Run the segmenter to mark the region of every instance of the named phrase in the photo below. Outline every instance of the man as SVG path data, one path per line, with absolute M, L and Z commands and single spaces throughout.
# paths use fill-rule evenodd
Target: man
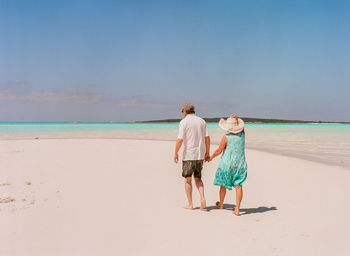
M 179 128 L 179 134 L 176 143 L 174 158 L 175 163 L 179 162 L 178 152 L 183 143 L 184 145 L 183 156 L 182 175 L 185 179 L 185 189 L 188 201 L 188 205 L 183 208 L 191 210 L 194 210 L 192 199 L 192 174 L 194 177 L 196 186 L 200 194 L 201 205 L 200 209 L 206 208 L 206 203 L 203 183 L 201 179 L 201 173 L 203 165 L 203 160 L 208 161 L 210 157 L 210 140 L 206 123 L 203 119 L 195 115 L 195 110 L 193 104 L 189 103 L 185 103 L 182 108 L 182 112 L 185 118 L 180 121 Z

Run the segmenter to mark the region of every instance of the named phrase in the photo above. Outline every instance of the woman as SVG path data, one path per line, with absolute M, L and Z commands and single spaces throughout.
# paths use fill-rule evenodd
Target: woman
M 220 201 L 216 203 L 220 210 L 223 208 L 223 204 L 227 189 L 231 190 L 232 186 L 235 187 L 236 193 L 236 206 L 233 213 L 239 217 L 240 211 L 240 206 L 243 195 L 242 185 L 247 176 L 247 166 L 245 156 L 245 139 L 244 122 L 237 116 L 232 114 L 227 120 L 221 119 L 219 123 L 220 127 L 228 132 L 222 138 L 220 145 L 210 158 L 209 161 L 213 160 L 217 156 L 223 152 L 215 177 L 214 184 L 220 186 Z

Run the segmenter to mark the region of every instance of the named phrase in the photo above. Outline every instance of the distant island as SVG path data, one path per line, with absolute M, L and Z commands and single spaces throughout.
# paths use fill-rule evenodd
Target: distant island
M 313 121 L 295 120 L 275 119 L 258 118 L 240 117 L 247 123 L 287 123 L 294 124 L 292 123 L 299 124 L 303 124 L 310 123 L 314 124 L 325 123 L 330 123 L 337 124 L 335 123 L 344 124 L 350 124 L 350 122 L 337 122 L 317 121 Z M 181 119 L 165 119 L 163 120 L 140 121 L 136 121 L 136 123 L 176 123 L 181 121 Z M 218 123 L 220 119 L 220 117 L 216 117 L 218 118 L 203 118 L 206 122 L 211 123 Z M 228 118 L 226 117 L 221 117 L 224 118 Z

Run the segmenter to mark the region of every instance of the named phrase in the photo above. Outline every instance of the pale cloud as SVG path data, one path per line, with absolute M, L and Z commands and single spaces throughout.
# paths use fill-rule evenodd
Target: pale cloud
M 29 85 L 29 82 L 25 81 L 0 81 L 0 88 L 19 88 L 24 87 Z
M 66 102 L 86 104 L 92 104 L 100 101 L 103 96 L 102 94 L 89 94 L 69 93 L 47 92 L 34 92 L 23 94 L 14 93 L 9 90 L 0 90 L 0 100 L 6 100 L 10 101 L 17 100 L 23 101 L 46 102 Z
M 152 101 L 135 98 L 131 98 L 127 99 L 124 99 L 119 101 L 119 105 L 122 107 L 132 107 L 145 108 L 143 107 L 150 108 L 148 107 L 155 108 L 161 108 L 168 107 L 172 106 L 172 104 L 159 102 Z

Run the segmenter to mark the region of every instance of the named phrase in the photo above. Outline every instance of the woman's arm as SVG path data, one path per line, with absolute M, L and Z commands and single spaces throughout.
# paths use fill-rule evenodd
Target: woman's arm
M 225 148 L 227 144 L 227 140 L 226 136 L 223 136 L 219 146 L 210 158 L 209 161 L 213 160 L 216 156 L 220 155 Z

